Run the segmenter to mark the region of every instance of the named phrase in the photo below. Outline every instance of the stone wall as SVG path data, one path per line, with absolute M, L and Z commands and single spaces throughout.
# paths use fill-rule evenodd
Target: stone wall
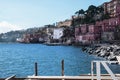
M 97 46 L 87 47 L 83 47 L 82 50 L 90 54 L 95 55 L 99 57 L 102 57 L 108 60 L 116 60 L 116 56 L 120 56 L 120 46 L 116 45 L 100 45 L 102 46 Z

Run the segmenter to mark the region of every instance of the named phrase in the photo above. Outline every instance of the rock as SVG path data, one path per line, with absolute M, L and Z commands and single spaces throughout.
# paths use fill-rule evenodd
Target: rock
M 86 49 L 86 47 L 82 47 L 82 51 L 85 51 Z
M 106 52 L 105 56 L 103 57 L 107 57 L 110 56 L 110 52 Z
M 116 45 L 100 45 L 102 46 L 97 47 L 99 46 L 95 47 L 97 46 L 91 47 L 83 47 L 82 50 L 90 54 L 96 55 L 100 57 L 103 57 L 109 60 L 115 60 L 115 56 L 116 56 L 120 55 L 120 46 Z
M 111 61 L 116 61 L 117 60 L 115 56 L 111 57 L 108 59 Z

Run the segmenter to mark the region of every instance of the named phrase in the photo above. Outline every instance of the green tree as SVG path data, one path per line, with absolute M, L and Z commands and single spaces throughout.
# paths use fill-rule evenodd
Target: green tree
M 88 23 L 95 23 L 96 20 L 101 20 L 103 15 L 104 15 L 104 11 L 103 7 L 97 7 L 93 5 L 90 5 L 86 11 L 86 17 L 85 22 Z
M 75 14 L 79 17 L 75 19 L 74 20 L 74 25 L 76 26 L 81 24 L 85 24 L 96 23 L 94 22 L 98 21 L 106 19 L 109 19 L 110 18 L 110 14 L 108 13 L 104 14 L 104 8 L 101 6 L 95 7 L 97 6 L 92 5 L 91 4 L 85 12 L 83 9 L 82 9 L 75 12 Z M 84 15 L 84 18 L 80 17 L 80 16 Z
M 86 10 L 88 16 L 89 15 L 91 17 L 92 17 L 98 13 L 97 11 L 97 7 L 93 5 L 90 5 L 88 8 L 88 10 Z
M 74 13 L 78 15 L 79 18 L 80 16 L 84 15 L 85 11 L 82 9 Z
M 78 16 L 76 17 L 78 18 L 74 19 L 74 24 L 76 25 L 83 24 L 83 20 L 85 15 L 85 11 L 82 9 L 79 10 L 74 13 Z
M 107 11 L 104 15 L 103 13 L 102 20 L 111 18 L 109 13 Z
M 87 21 L 87 23 L 94 23 L 95 22 L 94 17 L 94 16 L 98 14 L 97 7 L 93 5 L 90 5 L 86 11 L 86 17 L 85 21 Z

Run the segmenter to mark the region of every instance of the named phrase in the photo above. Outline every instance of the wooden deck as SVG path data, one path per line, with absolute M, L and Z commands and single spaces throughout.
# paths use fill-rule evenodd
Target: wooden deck
M 2 77 L 0 80 L 120 80 L 120 74 L 114 74 L 107 65 L 106 63 L 110 63 L 108 64 L 115 63 L 119 63 L 120 65 L 120 56 L 118 56 L 117 59 L 119 61 L 92 61 L 91 64 L 91 74 L 88 75 L 88 74 L 77 76 L 64 76 L 64 60 L 61 61 L 62 66 L 62 70 L 61 73 L 62 71 L 62 76 L 36 76 L 38 75 L 37 68 L 37 63 L 35 63 L 35 75 L 33 76 L 29 76 L 25 78 L 16 78 L 15 75 L 9 77 L 4 79 Z M 103 65 L 103 66 L 106 70 L 108 73 L 109 74 L 101 74 L 100 64 Z M 94 64 L 96 64 L 95 68 L 96 66 L 96 72 L 94 75 L 93 71 L 94 73 Z
M 92 78 L 92 76 L 90 75 L 81 75 L 79 76 L 29 76 L 26 78 L 15 78 L 15 76 L 10 77 L 5 79 L 0 79 L 1 80 L 91 80 Z M 112 80 L 110 76 L 111 75 L 104 74 L 102 75 L 101 76 L 101 80 Z M 115 75 L 117 79 L 118 80 L 120 80 L 120 74 L 115 74 Z M 93 77 L 94 80 L 97 80 L 97 76 L 95 74 Z
M 42 80 L 64 80 L 62 79 L 67 80 L 91 80 L 92 78 L 92 76 L 90 75 L 82 75 L 80 76 L 28 76 L 28 78 L 32 80 L 32 79 L 35 80 L 33 79 Z M 111 75 L 102 75 L 101 78 L 101 80 L 112 80 L 110 76 Z M 120 74 L 116 74 L 116 78 L 119 80 L 120 80 Z M 97 80 L 97 76 L 94 75 L 93 78 L 95 80 Z

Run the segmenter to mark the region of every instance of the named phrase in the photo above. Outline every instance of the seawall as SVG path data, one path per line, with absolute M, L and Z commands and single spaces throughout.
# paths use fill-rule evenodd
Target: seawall
M 116 60 L 116 56 L 120 56 L 120 46 L 118 45 L 107 45 L 109 44 L 105 45 L 101 44 L 103 45 L 95 45 L 97 46 L 93 45 L 88 47 L 83 47 L 82 49 L 83 51 L 88 53 L 92 55 L 96 55 L 96 56 L 105 58 L 107 60 L 113 60 L 111 61 Z

